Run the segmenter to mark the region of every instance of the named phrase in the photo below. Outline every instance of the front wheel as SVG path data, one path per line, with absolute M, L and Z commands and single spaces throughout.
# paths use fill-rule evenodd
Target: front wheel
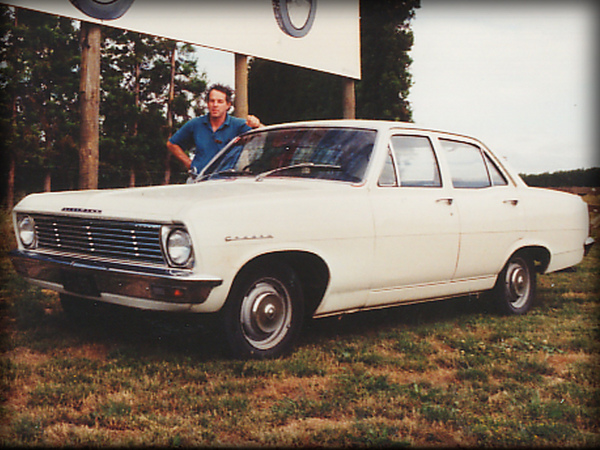
M 529 260 L 519 255 L 514 255 L 507 263 L 498 278 L 494 291 L 495 302 L 501 312 L 507 314 L 523 315 L 531 308 L 535 297 L 536 287 L 536 276 L 532 265 Z
M 301 329 L 304 312 L 304 302 L 302 290 L 297 276 L 289 266 L 280 264 L 276 265 L 268 264 L 254 267 L 241 274 L 234 284 L 223 311 L 225 337 L 233 356 L 241 358 L 252 358 L 261 359 L 278 357 L 291 350 Z

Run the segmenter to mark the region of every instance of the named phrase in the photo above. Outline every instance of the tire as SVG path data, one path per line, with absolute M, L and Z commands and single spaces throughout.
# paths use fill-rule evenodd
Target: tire
M 292 349 L 301 330 L 304 313 L 304 301 L 302 289 L 298 278 L 293 270 L 285 264 L 267 264 L 252 267 L 242 273 L 235 281 L 222 313 L 224 326 L 225 340 L 233 357 L 244 359 L 259 359 L 276 358 L 287 353 Z
M 498 311 L 504 314 L 521 315 L 527 313 L 532 306 L 535 298 L 536 290 L 536 275 L 531 262 L 525 257 L 518 255 L 513 255 L 509 260 L 499 276 L 494 291 L 494 298 Z
M 77 324 L 91 320 L 98 314 L 99 304 L 98 302 L 67 294 L 60 294 L 60 300 L 63 311 L 69 320 Z

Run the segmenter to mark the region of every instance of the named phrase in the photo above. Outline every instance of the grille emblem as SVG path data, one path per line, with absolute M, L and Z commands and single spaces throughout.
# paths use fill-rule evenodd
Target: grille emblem
M 103 210 L 95 209 L 82 208 L 70 207 L 64 207 L 60 210 L 63 212 L 87 213 L 96 214 L 101 214 Z

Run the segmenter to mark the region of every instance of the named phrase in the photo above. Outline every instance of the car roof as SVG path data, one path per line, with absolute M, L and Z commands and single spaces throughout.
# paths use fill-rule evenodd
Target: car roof
M 347 127 L 369 129 L 373 129 L 380 131 L 399 129 L 443 134 L 456 137 L 465 138 L 477 141 L 481 143 L 478 139 L 468 135 L 437 129 L 422 126 L 409 122 L 382 120 L 348 119 L 332 119 L 330 120 L 319 120 L 291 122 L 271 125 L 266 127 L 266 129 L 274 129 L 292 127 Z

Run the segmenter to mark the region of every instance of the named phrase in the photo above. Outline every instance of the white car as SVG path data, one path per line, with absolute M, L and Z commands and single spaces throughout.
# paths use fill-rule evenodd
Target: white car
M 19 248 L 10 255 L 18 272 L 38 286 L 58 291 L 65 311 L 72 314 L 97 301 L 144 309 L 218 314 L 223 334 L 235 357 L 276 357 L 292 349 L 304 319 L 492 291 L 499 307 L 508 313 L 523 314 L 530 308 L 535 294 L 536 274 L 560 270 L 578 264 L 594 241 L 588 237 L 589 219 L 586 204 L 575 195 L 527 187 L 517 174 L 476 139 L 405 123 L 376 121 L 321 121 L 278 125 L 251 131 L 228 144 L 191 184 L 166 186 L 37 194 L 26 197 L 14 209 L 14 222 Z

